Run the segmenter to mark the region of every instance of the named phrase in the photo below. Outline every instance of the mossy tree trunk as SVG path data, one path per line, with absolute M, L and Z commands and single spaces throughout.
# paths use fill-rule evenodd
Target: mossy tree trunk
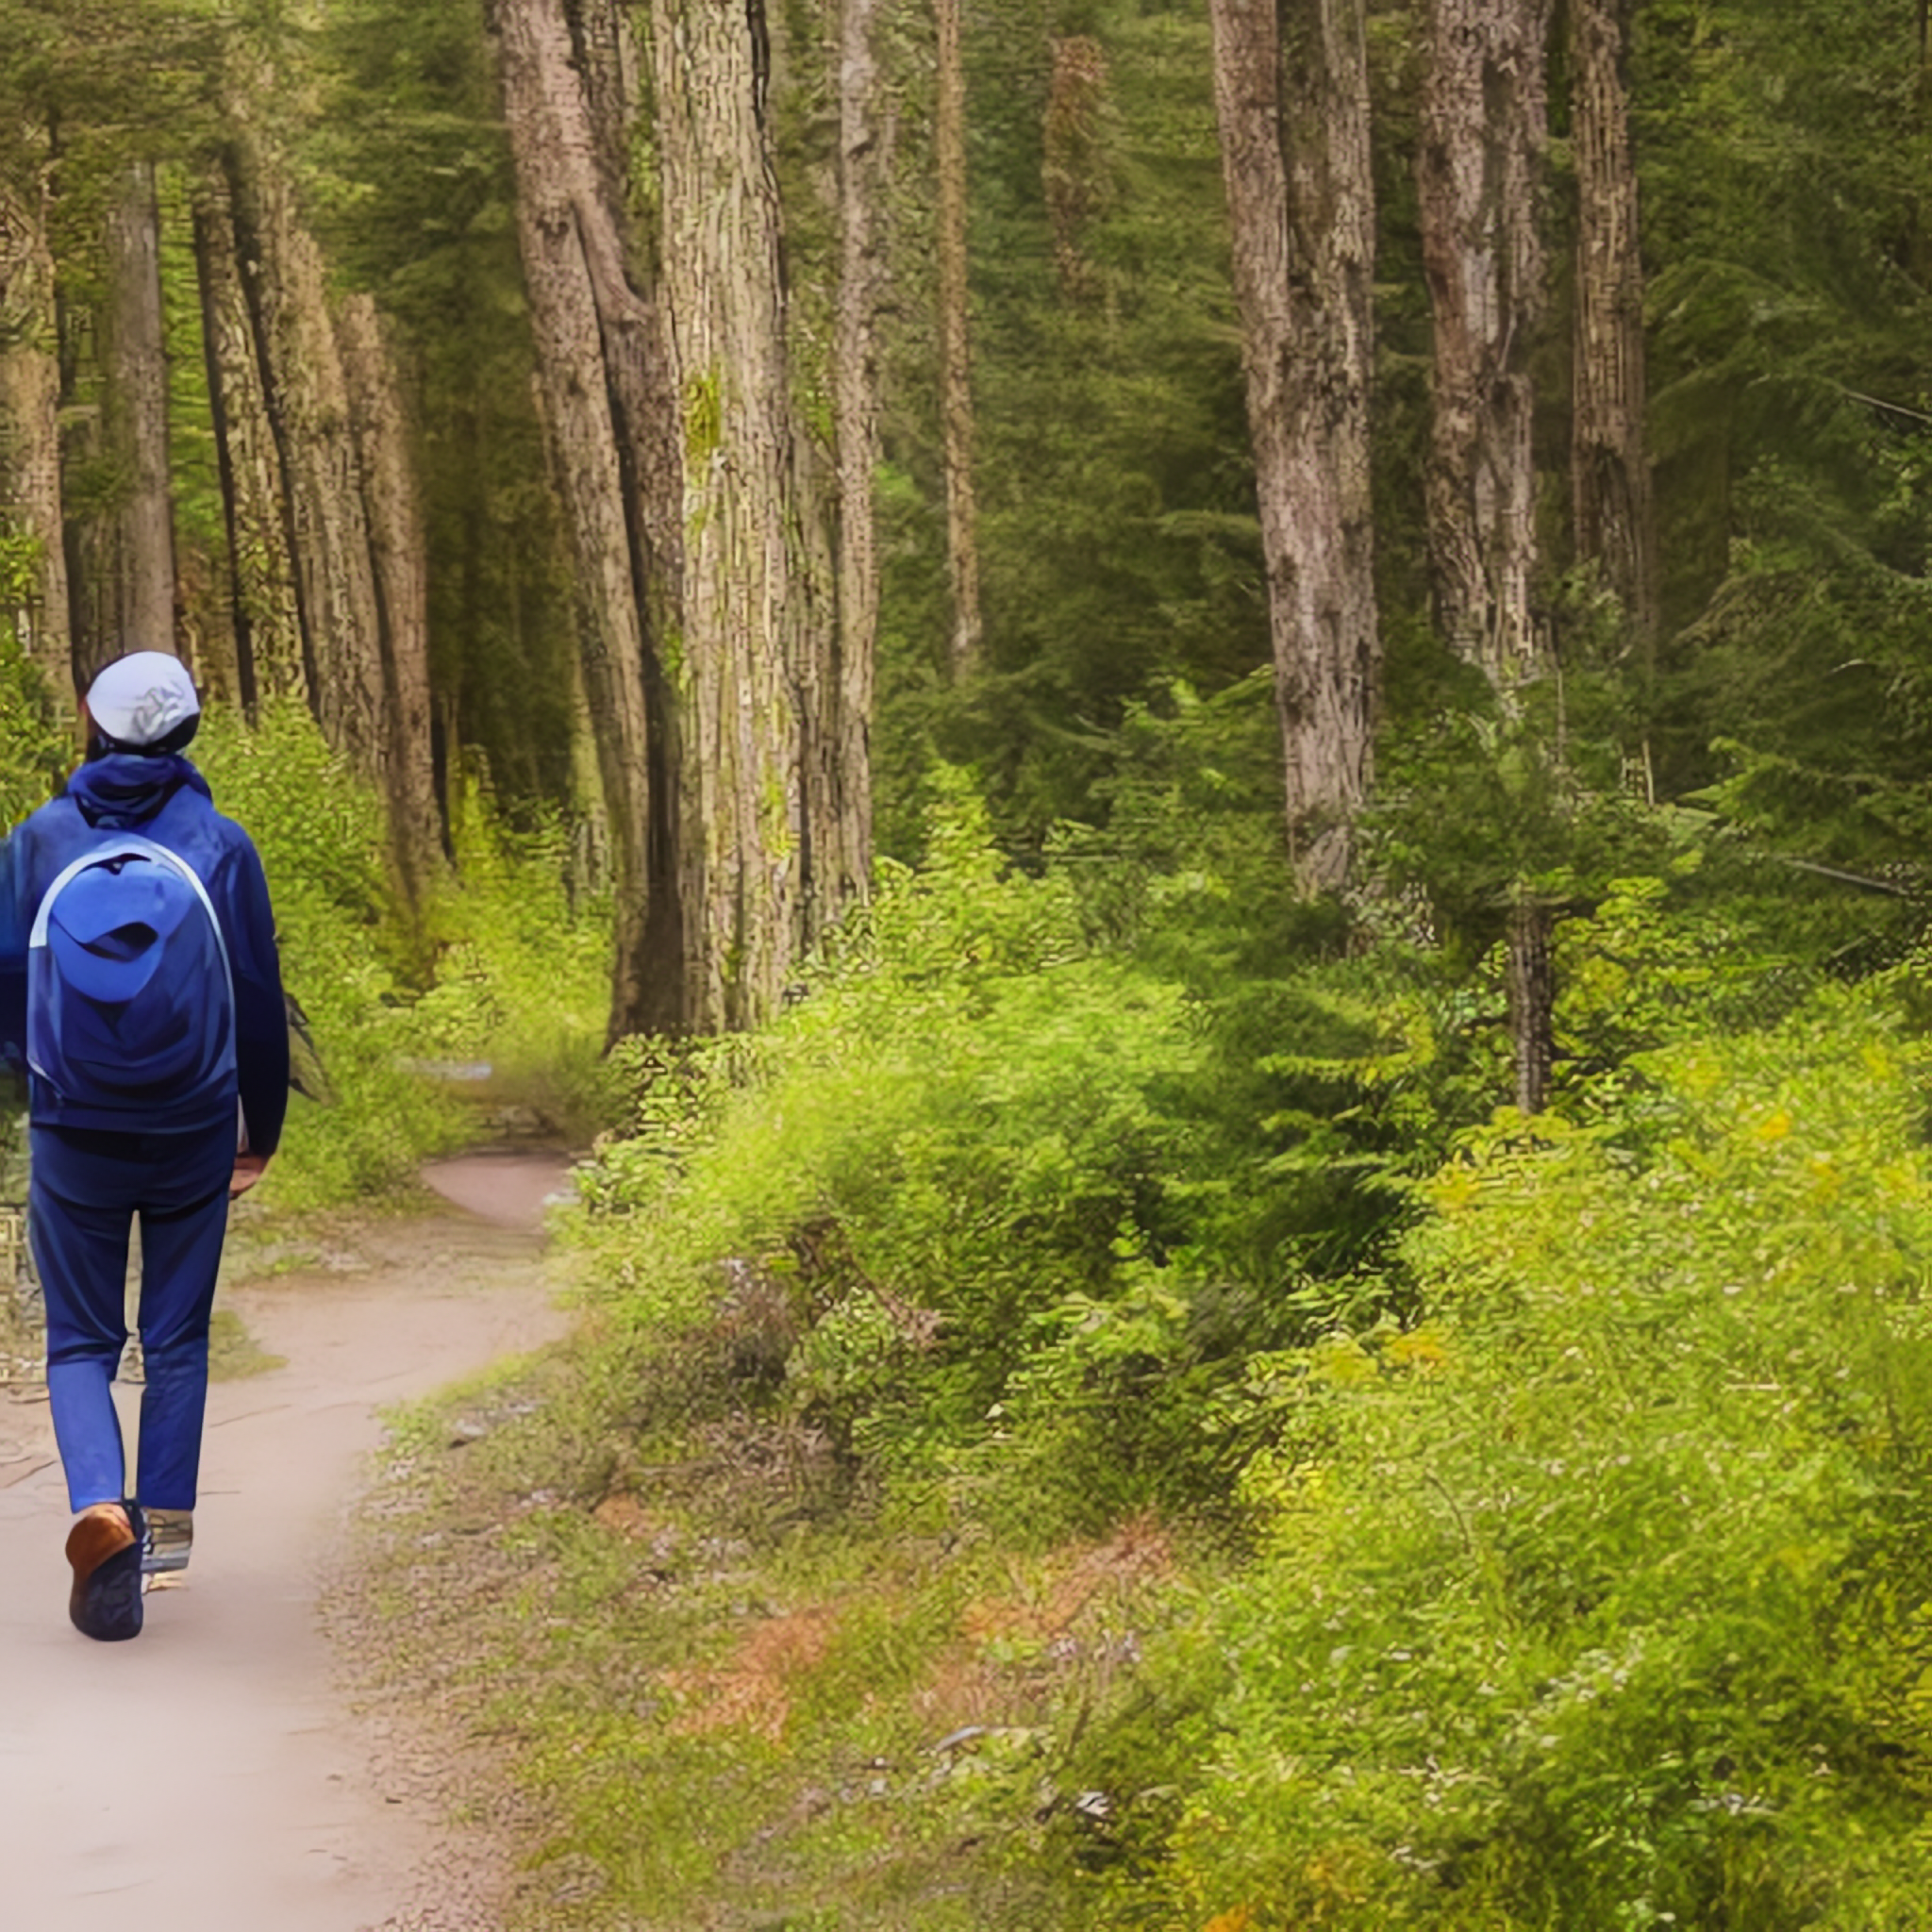
M 341 346 L 327 297 L 325 265 L 319 247 L 296 208 L 292 181 L 273 142 L 244 109 L 229 156 L 232 206 L 271 429 L 282 472 L 309 701 L 325 738 L 360 773 L 386 790 L 390 764 L 378 602 L 372 548 Z
M 64 458 L 68 475 L 81 484 L 66 493 L 65 541 L 75 684 L 83 691 L 105 665 L 129 651 L 175 649 L 175 551 L 168 457 L 167 375 L 160 274 L 159 218 L 153 165 L 143 160 L 131 165 L 107 221 L 105 297 L 94 318 L 92 393 L 71 408 Z
M 275 441 L 254 319 L 239 258 L 227 169 L 217 163 L 203 170 L 194 197 L 194 241 L 209 398 L 229 550 L 228 580 L 236 663 L 234 697 L 253 718 L 262 698 L 312 705 L 291 541 L 292 522 L 279 452 Z
M 621 80 L 624 19 L 600 0 L 494 0 L 491 14 L 517 182 L 519 226 L 547 443 L 575 559 L 583 681 L 606 808 L 617 916 L 610 1033 L 676 1032 L 702 1022 L 690 1002 L 675 772 L 674 659 L 680 628 L 682 473 L 661 320 L 628 263 L 622 196 L 630 98 Z
M 60 384 L 54 265 L 38 183 L 27 193 L 0 179 L 0 526 L 33 545 L 33 559 L 8 612 L 27 657 L 40 669 L 58 713 L 73 717 L 75 682 L 63 540 L 58 415 Z
M 1573 498 L 1577 556 L 1595 560 L 1622 606 L 1638 653 L 1647 661 L 1659 627 L 1661 596 L 1658 540 L 1645 432 L 1646 377 L 1638 179 L 1633 162 L 1625 76 L 1632 0 L 1569 0 L 1574 148 L 1578 189 L 1578 229 L 1575 248 Z
M 342 305 L 339 329 L 373 562 L 384 687 L 387 781 L 392 841 L 405 884 L 418 901 L 439 867 L 441 841 L 432 755 L 432 709 L 428 638 L 428 561 L 405 407 L 392 354 L 373 297 L 356 293 Z
M 612 0 L 494 0 L 491 15 L 518 186 L 518 215 L 554 486 L 566 507 L 579 569 L 585 702 L 596 741 L 621 912 L 611 1030 L 705 1031 L 752 1024 L 772 1010 L 817 926 L 863 878 L 864 759 L 875 590 L 854 601 L 863 661 L 847 654 L 791 398 L 779 209 L 767 120 L 771 55 L 762 7 L 657 0 L 648 22 L 658 225 L 648 236 L 631 228 L 627 165 L 640 75 L 624 8 Z M 875 402 L 843 412 L 862 450 L 876 450 Z M 860 299 L 874 300 L 862 262 Z
M 1534 400 L 1530 360 L 1544 309 L 1545 258 L 1540 228 L 1546 127 L 1546 43 L 1552 0 L 1426 0 L 1426 50 L 1418 167 L 1424 263 L 1433 314 L 1432 431 L 1425 490 L 1433 587 L 1439 625 L 1452 650 L 1482 669 L 1508 709 L 1523 684 L 1542 674 L 1548 652 L 1533 603 L 1537 560 L 1531 431 Z
M 832 850 L 819 854 L 820 869 L 841 904 L 864 894 L 872 859 L 870 753 L 879 598 L 874 486 L 881 453 L 878 320 L 885 264 L 884 220 L 895 128 L 888 96 L 881 83 L 879 39 L 883 0 L 840 0 L 838 43 L 840 267 L 833 353 L 838 518 L 836 666 L 833 674 L 828 776 L 836 791 L 827 817 Z
M 948 571 L 952 608 L 949 657 L 954 677 L 966 676 L 978 663 L 983 634 L 975 474 L 975 420 L 972 390 L 966 109 L 961 0 L 934 0 L 936 41 L 936 146 L 940 381 L 947 526 Z
M 810 566 L 822 547 L 807 530 L 790 380 L 779 206 L 767 114 L 771 72 L 762 0 L 656 0 L 652 16 L 653 71 L 663 225 L 661 264 L 684 448 L 683 642 L 673 683 L 679 717 L 680 791 L 684 835 L 687 984 L 692 1024 L 707 1030 L 752 1025 L 774 1009 L 813 927 L 830 909 L 815 900 L 824 811 L 807 776 L 824 768 L 812 736 L 825 715 L 825 684 L 832 672 L 833 602 Z
M 1042 187 L 1061 298 L 1071 306 L 1085 307 L 1100 293 L 1100 275 L 1089 248 L 1090 233 L 1108 201 L 1103 122 L 1108 92 L 1109 66 L 1105 46 L 1090 34 L 1056 36 L 1051 42 L 1052 63 L 1042 131 Z
M 1532 436 L 1534 391 L 1530 363 L 1545 308 L 1545 253 L 1540 229 L 1547 132 L 1546 56 L 1552 0 L 1427 0 L 1427 52 L 1418 166 L 1424 262 L 1433 314 L 1432 429 L 1426 489 L 1431 567 L 1438 623 L 1452 650 L 1485 673 L 1506 719 L 1519 714 L 1523 689 L 1549 670 L 1549 641 L 1533 602 L 1539 563 Z M 1552 915 L 1518 888 L 1509 914 L 1507 972 L 1518 1105 L 1527 1113 L 1541 1110 L 1551 1067 L 1554 989 L 1549 954 Z
M 1358 0 L 1211 0 L 1216 90 L 1266 573 L 1276 701 L 1285 756 L 1287 824 L 1298 881 L 1307 893 L 1341 887 L 1349 873 L 1353 820 L 1371 784 L 1379 653 L 1374 571 L 1368 403 L 1373 375 L 1372 292 L 1374 232 L 1364 12 Z

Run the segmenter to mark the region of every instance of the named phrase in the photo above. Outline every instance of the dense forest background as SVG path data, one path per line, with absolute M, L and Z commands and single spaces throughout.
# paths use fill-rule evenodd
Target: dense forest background
M 462 1692 L 479 1729 L 519 1739 L 543 1841 L 519 1924 L 1213 1926 L 1927 1925 L 1932 1396 L 1923 931 L 1932 811 L 1932 78 L 1924 9 L 1897 0 L 805 0 L 731 8 L 644 0 L 0 0 L 0 805 L 28 809 L 71 756 L 74 691 L 120 648 L 172 645 L 209 691 L 203 752 L 220 801 L 257 831 L 340 1105 L 302 1111 L 269 1189 L 294 1208 L 389 1187 L 471 1123 L 421 1069 L 487 1058 L 520 1106 L 595 1149 L 568 1231 L 595 1318 L 533 1387 L 471 1402 L 459 1466 L 431 1420 L 408 1465 L 502 1521 L 461 1612 L 493 1659 Z M 399 1503 L 394 1598 L 441 1615 Z
M 12 566 L 23 642 L 64 707 L 65 671 L 137 623 L 243 708 L 292 689 L 341 749 L 370 770 L 432 759 L 442 821 L 460 773 L 482 774 L 510 822 L 593 824 L 603 808 L 582 658 L 587 613 L 569 483 L 546 451 L 520 195 L 498 49 L 521 10 L 354 4 L 311 7 L 9 9 L 7 20 L 8 502 L 39 561 Z M 794 6 L 767 20 L 787 370 L 804 525 L 837 515 L 841 247 L 861 188 L 873 238 L 878 701 L 871 727 L 878 850 L 915 859 L 925 774 L 943 760 L 974 770 L 1012 855 L 1038 856 L 1063 820 L 1091 824 L 1189 695 L 1216 706 L 1230 743 L 1270 648 L 1267 583 L 1206 18 L 1165 8 L 986 10 L 964 22 L 964 185 L 975 606 L 963 656 L 954 591 L 933 21 L 912 9 L 872 17 L 871 174 L 840 160 L 839 18 Z M 1651 4 L 1630 12 L 1619 76 L 1642 217 L 1639 281 L 1655 507 L 1653 579 L 1633 594 L 1577 521 L 1577 30 L 1546 5 L 1518 9 L 1543 113 L 1525 183 L 1539 274 L 1498 380 L 1530 382 L 1535 528 L 1524 536 L 1534 682 L 1563 681 L 1543 732 L 1589 789 L 1678 802 L 1724 785 L 1723 809 L 1811 860 L 1876 868 L 1913 858 L 1921 443 L 1919 372 L 1924 77 L 1916 16 Z M 1396 7 L 1367 12 L 1374 272 L 1372 461 L 1382 801 L 1428 799 L 1412 816 L 1493 840 L 1492 799 L 1430 791 L 1447 763 L 1482 763 L 1450 721 L 1492 709 L 1448 629 L 1427 527 L 1432 320 L 1418 180 L 1429 17 Z M 165 464 L 169 602 L 143 604 L 88 546 L 159 480 L 135 450 L 142 373 L 124 270 L 138 242 L 158 273 Z M 661 173 L 638 52 L 653 30 L 640 10 L 588 6 L 565 19 L 587 63 L 607 40 L 634 94 L 607 129 L 632 143 L 611 192 L 633 282 L 666 300 Z M 358 711 L 413 676 L 425 650 L 428 698 L 393 748 Z M 376 593 L 352 538 L 420 580 Z M 257 491 L 240 473 L 266 441 L 281 458 Z M 830 602 L 824 558 L 801 601 Z

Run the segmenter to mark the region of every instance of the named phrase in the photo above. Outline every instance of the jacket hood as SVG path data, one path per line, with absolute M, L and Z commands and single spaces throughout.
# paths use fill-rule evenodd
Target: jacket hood
M 184 785 L 206 797 L 212 796 L 205 779 L 187 759 L 177 755 L 159 757 L 114 752 L 87 761 L 68 779 L 67 792 L 92 828 L 128 832 L 150 823 Z

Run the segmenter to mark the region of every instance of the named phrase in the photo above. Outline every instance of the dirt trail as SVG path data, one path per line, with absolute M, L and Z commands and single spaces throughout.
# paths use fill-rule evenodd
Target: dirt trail
M 69 1518 L 44 1406 L 0 1401 L 0 1918 L 9 1932 L 358 1932 L 382 1926 L 486 1932 L 491 1922 L 472 1904 L 471 1865 L 393 1768 L 376 1772 L 369 1724 L 347 1717 L 332 1687 L 332 1659 L 317 1626 L 317 1592 L 366 1454 L 380 1441 L 379 1407 L 418 1394 L 559 1333 L 563 1319 L 548 1307 L 534 1226 L 542 1195 L 562 1176 L 559 1158 L 528 1154 L 448 1163 L 426 1178 L 496 1224 L 455 1213 L 364 1227 L 354 1250 L 325 1255 L 324 1267 L 224 1295 L 262 1345 L 288 1366 L 212 1389 L 194 1558 L 184 1588 L 149 1595 L 144 1634 L 127 1645 L 92 1645 L 68 1626 L 62 1544 Z

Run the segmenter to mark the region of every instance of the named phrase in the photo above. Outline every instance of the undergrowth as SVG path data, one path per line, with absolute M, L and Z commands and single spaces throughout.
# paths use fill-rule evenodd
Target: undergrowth
M 1932 1923 L 1932 1837 L 1923 1824 L 1932 1745 L 1932 1328 L 1923 1292 L 1932 1239 L 1920 1097 L 1926 1068 L 1910 968 L 1862 987 L 1821 991 L 1777 1026 L 1635 1055 L 1614 1085 L 1533 1124 L 1507 1112 L 1457 1138 L 1400 1242 L 1413 1300 L 1402 1312 L 1355 1307 L 1291 1345 L 1249 1351 L 1193 1422 L 1241 1453 L 1217 1507 L 1090 1514 L 1039 1472 L 1038 1447 L 1095 1416 L 953 1425 L 951 1459 L 884 1428 L 853 1441 L 829 1425 L 823 1365 L 780 1269 L 667 1277 L 601 1297 L 569 1355 L 408 1424 L 391 1462 L 384 1576 L 395 1609 L 461 1637 L 458 1698 L 480 1730 L 517 1741 L 520 1786 L 544 1822 L 511 1919 L 517 1926 L 1128 1927 L 1641 1926 L 1907 1928 Z M 864 1412 L 891 1418 L 909 1384 L 953 1389 L 886 1309 Z M 592 1257 L 612 1266 L 622 1216 L 608 1201 L 590 1217 Z M 1000 1358 L 1024 1366 L 1031 1327 L 1016 1327 Z M 729 1134 L 734 1100 L 710 1097 L 715 1134 Z
M 1208 1722 L 1214 1738 L 1137 1857 L 1095 1880 L 1092 1924 L 1511 1926 L 1906 1927 L 1928 1923 L 1926 1666 L 1932 1662 L 1932 1327 L 1924 1298 L 1932 1231 L 1921 1127 L 1925 1051 L 1901 1022 L 1896 986 L 1824 995 L 1774 1031 L 1640 1056 L 1617 1105 L 1569 1121 L 1500 1122 L 1470 1137 L 1427 1191 L 1430 1211 L 1409 1241 L 1427 1320 L 1250 1362 L 1247 1397 L 1274 1410 L 1276 1438 L 1242 1473 L 1261 1553 L 1153 1663 L 1148 1692 Z M 1217 1674 L 1204 1704 L 1197 1678 L 1204 1655 Z
M 513 834 L 499 823 L 485 795 L 471 788 L 453 829 L 455 867 L 434 880 L 415 909 L 404 900 L 389 863 L 380 803 L 328 750 L 305 711 L 270 711 L 254 729 L 219 711 L 208 714 L 192 754 L 208 778 L 218 808 L 245 826 L 263 855 L 279 932 L 284 980 L 308 1014 L 333 1098 L 322 1106 L 293 1095 L 282 1150 L 260 1191 L 268 1206 L 297 1210 L 341 1204 L 391 1191 L 410 1179 L 422 1159 L 487 1132 L 472 1092 L 437 1075 L 446 1065 L 491 1064 L 490 1094 L 535 1109 L 554 1130 L 576 1139 L 600 1107 L 601 1054 L 608 992 L 608 928 L 602 906 L 571 904 L 561 833 Z
M 1168 927 L 1147 947 L 1074 866 L 1005 868 L 965 787 L 941 795 L 921 870 L 887 873 L 873 907 L 808 974 L 808 993 L 756 1040 L 625 1049 L 625 1117 L 587 1167 L 570 1244 L 586 1296 L 585 1331 L 551 1370 L 412 1423 L 394 1466 L 387 1575 L 405 1616 L 462 1633 L 472 1722 L 518 1742 L 521 1788 L 541 1821 L 515 1925 L 1208 1927 L 1907 1927 L 1932 1922 L 1924 1803 L 1932 1754 L 1932 1377 L 1921 960 L 1852 984 L 1811 958 L 1776 956 L 1772 903 L 1709 893 L 1700 850 L 1605 888 L 1561 928 L 1558 1103 L 1535 1122 L 1478 1103 L 1499 1086 L 1500 958 L 1446 976 L 1395 935 L 1357 958 L 1302 941 L 1271 973 L 1222 971 Z M 448 1572 L 415 1551 L 444 1514 L 475 1528 Z
M 1303 1341 L 1329 1323 L 1370 1320 L 1400 1289 L 1369 1270 L 1402 1211 L 1392 1185 L 1414 1148 L 1404 1129 L 1430 1058 L 1421 1000 L 1388 962 L 1341 962 L 1276 983 L 1269 1013 L 1284 1026 L 1258 1045 L 1254 1007 L 1221 1012 L 1129 955 L 1095 943 L 1080 893 L 1058 869 L 1032 877 L 1003 866 L 971 791 L 958 784 L 930 815 L 926 861 L 917 872 L 887 867 L 874 901 L 808 974 L 808 994 L 752 1041 L 627 1044 L 618 1060 L 633 1085 L 628 1118 L 579 1179 L 588 1211 L 573 1233 L 591 1278 L 626 1322 L 654 1332 L 723 1323 L 738 1332 L 748 1395 L 771 1417 L 824 1436 L 839 1466 L 919 1521 L 966 1515 L 1020 1538 L 1094 1533 L 1137 1510 L 1204 1507 L 1224 1491 L 1241 1445 L 1203 1434 L 1204 1405 L 1251 1347 Z
M 254 727 L 217 708 L 208 712 L 191 755 L 208 778 L 217 807 L 245 827 L 262 853 L 277 924 L 285 982 L 306 1013 L 323 1068 L 325 1101 L 294 1095 L 282 1149 L 247 1211 L 310 1209 L 364 1201 L 404 1189 L 424 1158 L 491 1132 L 480 1100 L 574 1143 L 587 1140 L 612 1103 L 603 1057 L 610 932 L 606 903 L 573 899 L 563 827 L 511 831 L 475 782 L 460 790 L 450 835 L 453 859 L 410 906 L 392 873 L 379 800 L 327 747 L 306 710 L 270 708 Z M 74 754 L 38 674 L 24 660 L 9 626 L 0 622 L 0 824 L 10 825 L 50 796 Z M 437 1077 L 446 1067 L 491 1066 L 490 1081 L 474 1087 Z M 0 541 L 0 591 L 18 551 Z

